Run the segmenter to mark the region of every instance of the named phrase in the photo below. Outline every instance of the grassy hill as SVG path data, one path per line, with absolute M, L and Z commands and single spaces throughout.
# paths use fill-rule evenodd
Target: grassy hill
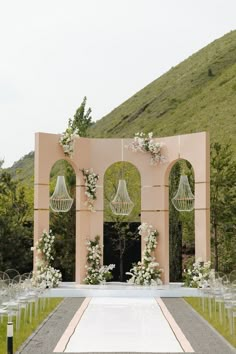
M 221 38 L 216 40 L 175 67 L 171 68 L 168 72 L 148 85 L 95 124 L 90 130 L 90 137 L 131 137 L 138 131 L 148 132 L 153 131 L 155 136 L 165 136 L 202 131 L 210 131 L 212 141 L 223 141 L 224 137 L 231 138 L 232 143 L 236 143 L 236 31 L 232 31 Z
M 12 167 L 6 169 L 6 171 L 10 173 L 13 177 L 15 179 L 17 179 L 23 183 L 26 182 L 27 185 L 32 186 L 33 186 L 34 164 L 34 153 L 33 151 L 28 154 L 24 156 L 13 164 Z
M 155 136 L 166 136 L 203 131 L 210 131 L 211 141 L 231 141 L 236 154 L 236 31 L 232 31 L 221 38 L 216 40 L 175 67 L 171 68 L 168 72 L 148 85 L 100 120 L 90 128 L 89 137 L 132 137 L 138 131 L 148 132 L 153 131 Z M 33 185 L 33 162 L 34 154 L 31 152 L 15 163 L 8 171 L 27 184 Z

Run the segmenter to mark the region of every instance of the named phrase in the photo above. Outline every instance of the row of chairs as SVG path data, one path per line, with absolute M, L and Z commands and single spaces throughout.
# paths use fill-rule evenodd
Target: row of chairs
M 8 321 L 12 321 L 14 317 L 16 321 L 16 330 L 20 330 L 21 319 L 23 313 L 24 319 L 23 323 L 26 323 L 26 321 L 32 322 L 33 312 L 35 317 L 37 317 L 40 309 L 45 309 L 47 299 L 45 295 L 45 289 L 38 287 L 33 286 L 32 281 L 32 273 L 18 274 L 20 273 L 13 269 L 9 269 L 5 271 L 0 271 L 0 319 L 2 324 L 4 318 L 7 317 Z
M 236 318 L 236 271 L 234 270 L 228 275 L 221 272 L 214 272 L 207 282 L 203 281 L 200 287 L 200 292 L 201 296 L 200 299 L 203 312 L 208 312 L 209 317 L 213 319 L 213 317 L 223 325 L 229 326 L 231 336 L 234 336 L 236 331 L 236 326 L 235 322 Z

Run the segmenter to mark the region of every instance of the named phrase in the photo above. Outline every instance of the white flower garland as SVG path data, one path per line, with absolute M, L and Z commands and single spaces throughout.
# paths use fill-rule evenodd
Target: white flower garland
M 128 283 L 140 285 L 158 285 L 162 284 L 160 277 L 162 270 L 158 268 L 159 264 L 155 261 L 155 257 L 152 256 L 152 253 L 155 249 L 157 245 L 157 239 L 158 233 L 156 229 L 152 230 L 152 225 L 148 225 L 147 223 L 142 223 L 139 227 L 139 234 L 145 238 L 146 244 L 144 251 L 143 250 L 142 260 L 135 264 L 134 264 L 132 269 L 126 273 L 132 277 L 128 281 Z
M 154 141 L 153 138 L 153 133 L 151 132 L 146 135 L 145 133 L 141 132 L 140 133 L 136 133 L 134 139 L 127 147 L 133 151 L 134 152 L 150 153 L 151 154 L 150 163 L 152 165 L 157 165 L 158 163 L 162 163 L 166 162 L 166 158 L 162 153 L 162 148 L 164 145 L 163 143 L 159 143 Z
M 99 178 L 99 175 L 95 173 L 94 173 L 92 168 L 88 169 L 82 169 L 81 172 L 82 172 L 85 183 L 85 187 L 86 203 L 87 206 L 90 211 L 95 211 L 94 206 L 94 202 L 97 198 L 96 196 L 97 182 Z
M 59 143 L 62 147 L 65 155 L 71 157 L 72 157 L 74 150 L 74 141 L 75 137 L 79 137 L 79 131 L 76 127 L 76 129 L 74 129 L 70 126 L 65 130 L 67 131 L 63 132 L 59 140 Z
M 214 278 L 214 271 L 211 267 L 211 263 L 210 261 L 206 262 L 203 262 L 201 258 L 198 258 L 194 264 L 193 262 L 193 267 L 190 268 L 184 271 L 184 274 L 185 286 L 196 288 L 206 287 L 209 286 L 209 281 L 213 276 Z
M 112 277 L 111 270 L 116 267 L 113 263 L 107 266 L 105 265 L 101 266 L 101 249 L 99 243 L 99 236 L 96 236 L 94 241 L 90 240 L 86 243 L 88 252 L 87 255 L 87 262 L 89 264 L 85 266 L 87 270 L 87 274 L 84 280 L 85 284 L 92 284 L 94 285 L 99 284 L 111 279 Z
M 49 233 L 45 230 L 44 230 L 41 237 L 35 245 L 31 250 L 36 250 L 38 255 L 36 259 L 36 269 L 33 273 L 33 285 L 38 286 L 45 288 L 57 287 L 59 284 L 62 278 L 61 272 L 50 265 L 50 262 L 54 259 L 52 255 L 55 238 L 50 229 Z

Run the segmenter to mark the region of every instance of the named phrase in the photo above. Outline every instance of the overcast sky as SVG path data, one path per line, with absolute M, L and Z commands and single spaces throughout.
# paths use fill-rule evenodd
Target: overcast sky
M 88 104 L 92 109 L 93 120 L 98 120 L 166 71 L 209 43 L 236 28 L 236 0 L 26 0 L 0 0 L 0 157 L 5 159 L 4 167 L 10 166 L 24 155 L 34 150 L 34 132 L 60 133 L 66 129 L 69 117 L 73 116 L 83 97 L 87 96 Z

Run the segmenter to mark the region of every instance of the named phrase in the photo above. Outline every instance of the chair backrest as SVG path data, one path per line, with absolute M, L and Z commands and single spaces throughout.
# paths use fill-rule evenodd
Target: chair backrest
M 229 275 L 229 280 L 232 284 L 233 281 L 236 281 L 236 270 L 233 270 Z
M 15 269 L 8 269 L 4 272 L 7 273 L 10 279 L 12 279 L 16 276 L 21 274 Z
M 21 281 L 21 275 L 18 275 L 14 276 L 11 280 L 12 284 L 19 284 Z
M 0 271 L 0 288 L 4 286 L 9 285 L 10 281 L 10 279 L 7 273 Z

